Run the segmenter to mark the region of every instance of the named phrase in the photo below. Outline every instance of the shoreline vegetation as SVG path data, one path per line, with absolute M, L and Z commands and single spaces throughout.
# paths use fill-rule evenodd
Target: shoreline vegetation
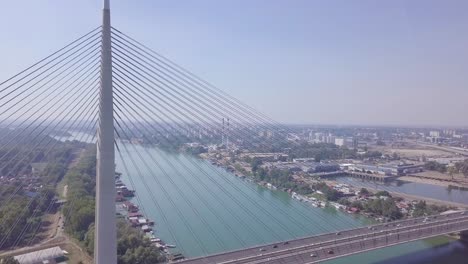
M 94 146 L 88 148 L 79 161 L 76 166 L 69 170 L 65 176 L 65 181 L 68 186 L 67 201 L 74 201 L 65 205 L 63 209 L 63 213 L 66 217 L 65 226 L 65 231 L 75 239 L 79 241 L 81 246 L 92 256 L 94 249 L 95 191 L 96 163 L 96 150 Z M 167 258 L 155 247 L 151 243 L 140 230 L 132 227 L 123 219 L 119 218 L 118 223 L 117 245 L 118 249 L 118 264 L 144 263 L 159 263 L 164 262 Z
M 393 195 L 386 191 L 378 190 L 369 190 L 365 188 L 359 188 L 345 184 L 340 184 L 328 179 L 315 179 L 304 182 L 289 171 L 274 169 L 266 169 L 261 167 L 262 161 L 255 159 L 242 162 L 224 162 L 218 159 L 214 159 L 204 153 L 197 153 L 199 158 L 209 161 L 213 165 L 222 167 L 236 176 L 253 182 L 268 189 L 286 191 L 292 198 L 301 202 L 305 202 L 314 207 L 333 207 L 338 210 L 352 214 L 358 214 L 377 221 L 385 222 L 414 217 L 437 214 L 450 210 L 456 210 L 457 206 L 450 205 L 450 202 L 436 200 L 424 197 L 412 197 L 408 195 L 397 193 Z M 422 183 L 429 184 L 437 180 L 428 181 L 424 179 L 413 177 Z
M 4 150 L 0 152 L 0 165 L 3 169 L 0 173 L 0 220 L 3 224 L 0 228 L 0 236 L 3 240 L 0 246 L 0 250 L 4 250 L 22 247 L 26 245 L 35 245 L 44 241 L 49 237 L 52 227 L 49 223 L 50 219 L 56 212 L 56 187 L 67 172 L 70 164 L 76 156 L 76 152 L 82 148 L 83 144 L 79 142 L 65 142 L 55 141 L 46 135 L 31 142 L 25 139 L 20 142 L 20 149 L 28 149 L 35 144 L 39 144 L 34 153 L 28 155 L 23 153 L 19 150 L 15 151 Z M 44 139 L 52 140 L 58 146 L 51 151 L 44 145 L 39 143 Z M 20 161 L 13 166 L 11 160 Z M 1 139 L 0 143 L 4 143 Z
M 236 176 L 247 179 L 267 188 L 274 190 L 278 189 L 288 192 L 292 198 L 310 203 L 314 207 L 330 206 L 349 213 L 365 215 L 379 221 L 390 221 L 413 216 L 416 205 L 420 202 L 427 204 L 425 214 L 432 214 L 454 209 L 465 207 L 463 204 L 394 192 L 390 193 L 382 198 L 376 196 L 372 193 L 379 193 L 379 190 L 370 190 L 370 197 L 360 197 L 358 186 L 351 186 L 334 182 L 326 178 L 310 177 L 305 173 L 288 171 L 283 169 L 273 168 L 264 165 L 261 159 L 244 157 L 243 155 L 251 152 L 255 154 L 264 153 L 270 154 L 281 149 L 288 149 L 288 154 L 278 160 L 284 162 L 291 161 L 295 158 L 307 157 L 308 160 L 313 160 L 317 163 L 350 159 L 367 160 L 376 160 L 381 159 L 398 162 L 401 158 L 397 155 L 385 155 L 378 151 L 368 151 L 363 154 L 358 153 L 354 150 L 325 143 L 306 143 L 302 144 L 276 143 L 267 149 L 249 148 L 242 151 L 237 148 L 232 149 L 222 145 L 211 149 L 214 145 L 205 145 L 201 143 L 181 143 L 177 147 L 173 146 L 168 149 L 158 143 L 157 146 L 168 152 L 185 153 L 209 161 L 214 165 L 222 167 Z M 442 174 L 439 178 L 416 175 L 397 176 L 392 179 L 405 179 L 409 182 L 416 182 L 456 188 L 468 188 L 468 183 L 458 182 L 453 178 L 453 171 L 445 165 L 430 161 L 425 164 L 426 173 L 435 172 Z M 366 209 L 365 204 L 370 203 L 377 198 L 383 200 L 390 198 L 386 206 L 399 213 L 385 213 L 378 210 Z M 468 161 L 457 163 L 457 172 L 467 175 L 466 165 Z M 353 199 L 359 199 L 365 205 L 354 207 L 343 201 L 347 199 L 356 203 Z M 151 143 L 143 141 L 139 143 L 148 147 Z M 467 178 L 462 176 L 461 180 Z

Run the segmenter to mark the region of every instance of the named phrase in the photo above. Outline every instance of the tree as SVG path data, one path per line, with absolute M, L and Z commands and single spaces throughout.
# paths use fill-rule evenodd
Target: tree
M 360 209 L 358 210 L 363 210 L 364 208 L 363 204 L 361 203 L 363 202 L 357 201 L 353 201 L 350 206 L 353 207 Z
M 265 179 L 267 176 L 267 171 L 263 168 L 260 167 L 257 171 L 258 176 L 259 176 L 261 181 L 265 180 Z
M 251 162 L 251 164 L 252 170 L 255 174 L 256 172 L 262 163 L 262 161 L 261 160 L 257 158 L 253 158 Z
M 90 255 L 93 255 L 94 249 L 94 244 L 95 228 L 94 224 L 95 223 L 91 224 L 85 236 L 84 241 L 83 240 L 86 249 Z
M 324 193 L 326 197 L 327 200 L 332 201 L 337 201 L 340 197 L 341 196 L 339 192 L 336 190 L 331 188 L 327 188 Z
M 148 247 L 139 246 L 136 248 L 131 248 L 127 249 L 124 255 L 120 256 L 118 256 L 118 264 L 152 264 L 161 262 L 161 258 L 159 254 L 152 248 Z
M 396 205 L 395 201 L 391 198 L 389 198 L 384 200 L 382 199 L 376 199 L 371 201 L 366 204 L 365 203 L 364 209 L 369 212 L 370 212 L 387 217 L 393 220 L 399 219 L 403 216 Z
M 450 176 L 452 181 L 454 180 L 454 173 L 456 172 L 456 168 L 454 166 L 450 166 L 449 168 L 448 166 L 448 170 L 449 176 Z
M 401 218 L 401 213 L 396 205 L 395 201 L 391 198 L 387 199 L 382 202 L 382 215 L 389 218 L 393 220 Z
M 0 205 L 0 221 L 3 225 L 0 225 L 0 236 L 3 240 L 1 247 L 5 248 L 14 244 L 17 238 L 20 237 L 23 228 L 27 223 L 28 218 L 32 215 L 35 206 L 31 205 L 30 204 L 28 208 L 28 199 L 24 197 L 15 197 L 11 202 L 4 205 Z M 23 210 L 28 209 L 30 210 Z
M 338 201 L 338 203 L 343 205 L 346 206 L 350 206 L 351 204 L 351 203 L 348 199 L 344 198 L 340 198 Z
M 312 188 L 316 190 L 318 190 L 322 192 L 327 200 L 332 201 L 337 201 L 340 197 L 341 196 L 339 192 L 336 190 L 330 187 L 323 182 L 321 182 L 313 184 Z
M 447 168 L 447 166 L 443 164 L 439 163 L 435 161 L 429 161 L 425 163 L 424 168 L 428 170 L 437 171 L 441 172 L 442 173 L 446 172 Z
M 468 177 L 468 159 L 461 162 L 457 162 L 455 165 L 456 170 L 460 173 L 463 173 L 465 177 Z
M 120 219 L 117 223 L 118 229 L 117 227 L 118 233 L 117 232 L 118 239 L 117 244 L 118 264 L 150 264 L 164 262 L 165 258 L 152 246 L 149 240 L 145 237 L 141 231 L 133 228 L 127 223 Z
M 378 141 L 377 139 L 376 145 L 381 146 L 385 146 L 386 145 L 385 142 L 379 139 Z
M 0 264 L 20 264 L 19 261 L 18 261 L 11 256 L 7 256 L 9 257 L 1 258 L 0 260 Z
M 425 201 L 420 201 L 414 205 L 413 208 L 413 217 L 418 217 L 426 215 L 430 215 L 437 214 L 441 212 L 447 211 L 449 209 L 447 206 L 427 205 Z
M 423 156 L 422 154 L 421 161 L 425 163 L 426 161 L 427 163 L 427 158 L 424 154 Z
M 360 192 L 358 193 L 361 195 L 370 195 L 370 192 L 365 188 L 361 188 Z
M 366 153 L 362 154 L 362 157 L 365 158 L 380 158 L 382 155 L 382 153 L 378 151 L 367 151 Z
M 380 197 L 382 196 L 391 197 L 390 193 L 387 191 L 377 191 L 379 192 L 375 193 L 375 196 Z

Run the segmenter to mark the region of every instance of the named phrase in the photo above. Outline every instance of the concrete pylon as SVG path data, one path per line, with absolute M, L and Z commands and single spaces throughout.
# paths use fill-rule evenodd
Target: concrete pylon
M 104 0 L 102 34 L 101 61 L 100 94 L 99 124 L 97 142 L 97 159 L 96 192 L 95 242 L 94 258 L 96 264 L 113 264 L 117 263 L 116 232 L 116 219 L 115 198 L 116 194 L 115 185 L 115 164 L 114 141 L 113 99 L 112 76 L 111 32 L 109 0 Z

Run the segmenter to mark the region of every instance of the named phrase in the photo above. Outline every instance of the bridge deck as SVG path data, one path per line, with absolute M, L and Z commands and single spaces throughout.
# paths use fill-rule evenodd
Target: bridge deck
M 229 264 L 234 264 L 247 263 L 251 264 L 266 263 L 293 263 L 301 264 L 317 262 L 380 248 L 435 236 L 464 230 L 468 230 L 468 213 L 461 212 L 451 214 L 434 216 L 430 217 L 429 221 L 424 222 L 424 217 L 420 218 L 398 221 L 387 224 L 381 224 L 355 229 L 303 238 L 286 242 L 277 243 L 249 248 L 210 256 L 185 260 L 178 263 L 191 264 L 206 264 L 210 263 Z

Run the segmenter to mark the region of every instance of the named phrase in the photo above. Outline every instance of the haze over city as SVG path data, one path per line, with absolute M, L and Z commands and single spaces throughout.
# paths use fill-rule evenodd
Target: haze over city
M 0 30 L 4 37 L 0 43 L 0 241 L 0 264 L 134 264 L 138 263 L 219 264 L 324 264 L 465 263 L 468 256 L 468 124 L 466 120 L 468 91 L 467 17 L 468 1 L 340 1 L 272 0 L 128 1 L 98 0 L 68 1 L 30 1 L 1 3 Z
M 466 1 L 314 1 L 202 1 L 121 1 L 114 1 L 113 25 L 124 31 L 131 31 L 133 36 L 206 79 L 223 90 L 260 110 L 279 122 L 291 123 L 423 126 L 427 125 L 468 126 L 464 113 L 468 112 L 467 98 L 468 46 L 466 9 L 468 5 Z M 76 2 L 54 1 L 28 1 L 26 9 L 24 1 L 4 1 L 0 14 L 0 29 L 7 37 L 0 44 L 0 54 L 3 62 L 0 68 L 0 79 L 5 79 L 99 23 L 100 1 L 88 0 Z

